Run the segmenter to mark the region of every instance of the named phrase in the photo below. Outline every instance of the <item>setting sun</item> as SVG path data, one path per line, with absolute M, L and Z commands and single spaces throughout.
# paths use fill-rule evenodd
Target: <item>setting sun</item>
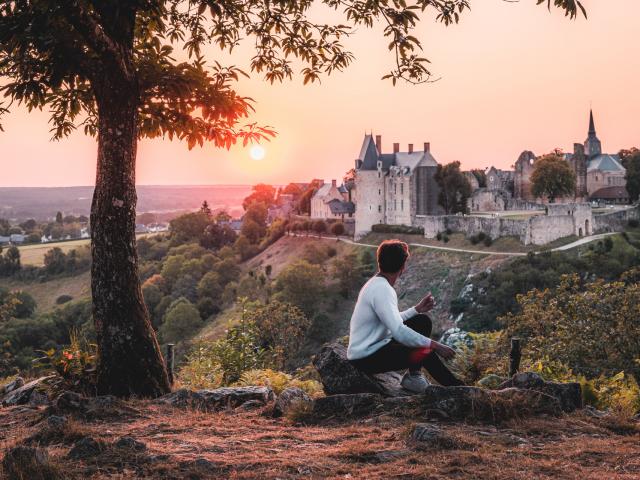
M 265 150 L 262 146 L 258 145 L 255 145 L 251 147 L 250 152 L 250 157 L 254 160 L 261 160 L 264 158 L 265 154 Z

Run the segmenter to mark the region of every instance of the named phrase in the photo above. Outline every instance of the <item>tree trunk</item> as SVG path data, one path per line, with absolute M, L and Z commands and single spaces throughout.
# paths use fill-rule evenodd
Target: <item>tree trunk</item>
M 144 397 L 156 397 L 171 390 L 166 369 L 142 295 L 138 274 L 138 258 L 136 249 L 135 228 L 136 211 L 135 166 L 137 143 L 137 106 L 138 96 L 135 81 L 106 75 L 92 82 L 99 113 L 98 154 L 96 181 L 91 213 L 92 259 L 92 289 L 93 313 L 97 336 L 98 354 L 97 380 L 99 393 L 127 397 L 134 395 Z

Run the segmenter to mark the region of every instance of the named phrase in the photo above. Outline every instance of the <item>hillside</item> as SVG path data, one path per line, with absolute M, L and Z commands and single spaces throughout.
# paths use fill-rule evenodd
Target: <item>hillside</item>
M 509 420 L 499 424 L 469 423 L 427 420 L 428 427 L 440 432 L 439 442 L 408 442 L 410 433 L 416 423 L 425 421 L 420 415 L 413 419 L 386 415 L 308 425 L 270 417 L 270 407 L 249 410 L 244 407 L 213 413 L 180 410 L 146 401 L 133 401 L 106 417 L 84 420 L 73 414 L 66 420 L 47 415 L 43 407 L 15 407 L 0 409 L 0 442 L 5 452 L 17 445 L 36 446 L 48 452 L 47 466 L 61 476 L 28 477 L 71 480 L 80 479 L 88 480 L 134 478 L 163 479 L 211 479 L 218 478 L 251 479 L 343 478 L 364 479 L 488 479 L 497 480 L 532 479 L 637 479 L 640 474 L 640 431 L 637 422 L 620 422 L 609 416 L 600 417 L 588 410 L 560 417 L 543 417 Z

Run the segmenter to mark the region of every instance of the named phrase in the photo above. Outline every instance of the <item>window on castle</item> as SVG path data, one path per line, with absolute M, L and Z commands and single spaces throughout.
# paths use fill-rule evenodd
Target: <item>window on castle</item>
M 397 210 L 397 200 L 394 200 L 394 210 Z
M 405 193 L 403 192 L 404 188 L 403 189 L 404 184 L 402 182 L 400 186 L 401 186 L 401 194 Z
M 403 210 L 403 199 L 401 199 L 401 210 Z
M 378 208 L 378 212 L 381 213 L 382 211 L 381 205 L 379 205 Z
M 397 184 L 394 184 L 394 194 L 397 194 Z
M 379 195 L 381 195 L 381 189 L 379 189 Z

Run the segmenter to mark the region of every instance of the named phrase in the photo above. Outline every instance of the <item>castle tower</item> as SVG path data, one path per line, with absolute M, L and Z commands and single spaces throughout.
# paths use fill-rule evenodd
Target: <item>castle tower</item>
M 590 117 L 588 137 L 584 144 L 585 153 L 589 159 L 596 156 L 601 155 L 602 151 L 601 143 L 596 134 L 593 113 L 590 109 Z
M 577 142 L 574 146 L 574 154 L 571 161 L 572 167 L 576 175 L 576 182 L 575 197 L 577 201 L 584 201 L 588 198 L 587 187 L 587 158 L 585 154 L 585 147 Z

